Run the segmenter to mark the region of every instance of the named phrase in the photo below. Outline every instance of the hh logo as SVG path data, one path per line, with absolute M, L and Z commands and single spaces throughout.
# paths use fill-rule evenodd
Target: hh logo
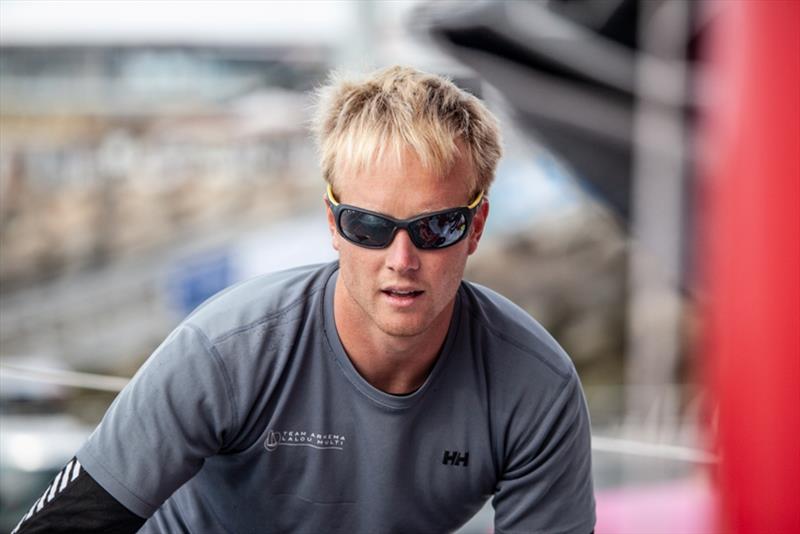
M 469 458 L 469 452 L 461 453 L 458 451 L 453 451 L 445 450 L 442 462 L 444 465 L 461 466 L 467 467 Z

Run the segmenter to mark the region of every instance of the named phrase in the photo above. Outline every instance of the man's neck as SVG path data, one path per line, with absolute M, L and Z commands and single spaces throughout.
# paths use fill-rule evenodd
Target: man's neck
M 453 303 L 449 305 L 436 324 L 417 336 L 392 336 L 380 330 L 369 318 L 363 317 L 351 306 L 344 304 L 343 287 L 338 287 L 339 279 L 334 298 L 334 320 L 338 334 L 347 355 L 361 376 L 374 387 L 391 394 L 409 394 L 422 386 L 436 361 L 446 338 L 454 307 Z
M 437 358 L 440 347 L 438 344 L 433 351 L 426 347 L 416 347 L 398 351 L 389 352 L 383 346 L 383 352 L 378 352 L 382 349 L 365 349 L 353 348 L 353 343 L 349 343 L 342 339 L 346 352 L 353 365 L 365 380 L 378 389 L 387 393 L 400 395 L 412 393 L 422 385 L 430 372 Z

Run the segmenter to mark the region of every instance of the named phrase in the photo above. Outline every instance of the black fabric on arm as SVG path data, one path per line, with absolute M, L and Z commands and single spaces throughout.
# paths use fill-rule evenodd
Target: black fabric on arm
M 118 534 L 133 533 L 139 530 L 146 520 L 128 510 L 104 489 L 81 467 L 75 457 L 57 476 L 39 500 L 33 506 L 13 532 L 13 534 L 66 533 L 113 533 Z

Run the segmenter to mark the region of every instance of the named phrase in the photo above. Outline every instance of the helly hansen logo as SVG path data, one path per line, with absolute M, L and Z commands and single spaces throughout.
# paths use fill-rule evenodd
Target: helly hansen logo
M 458 451 L 453 451 L 445 450 L 442 462 L 444 465 L 461 466 L 465 467 L 468 465 L 469 457 L 469 452 L 461 453 Z

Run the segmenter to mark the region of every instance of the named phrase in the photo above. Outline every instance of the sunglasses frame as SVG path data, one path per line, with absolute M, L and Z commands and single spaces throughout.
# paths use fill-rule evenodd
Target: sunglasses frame
M 416 248 L 423 250 L 440 250 L 456 244 L 467 236 L 476 209 L 484 198 L 484 191 L 480 192 L 475 199 L 467 206 L 453 208 L 422 214 L 409 219 L 397 219 L 384 214 L 345 204 L 340 204 L 334 197 L 331 184 L 327 185 L 327 203 L 335 218 L 337 230 L 344 239 L 360 247 L 374 249 L 382 249 L 390 246 L 398 230 L 403 228 L 408 234 L 410 239 Z M 409 226 L 422 219 L 453 212 L 460 212 L 464 214 L 466 225 L 465 231 L 457 240 L 440 247 L 420 247 L 414 239 L 414 233 L 410 231 Z M 351 210 L 383 219 L 392 223 L 394 228 L 387 243 L 383 245 L 368 245 L 350 238 L 346 235 L 341 226 L 341 214 L 346 209 Z

